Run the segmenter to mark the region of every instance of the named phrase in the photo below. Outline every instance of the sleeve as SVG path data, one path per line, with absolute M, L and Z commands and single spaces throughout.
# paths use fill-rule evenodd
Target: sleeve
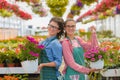
M 85 50 L 88 50 L 97 46 L 98 46 L 97 35 L 96 37 L 96 32 L 92 32 L 91 38 L 89 42 L 86 42 L 79 37 L 78 38 L 78 39 L 80 42 L 82 46 Z
M 58 42 L 56 42 L 52 44 L 52 51 L 54 59 L 54 61 L 56 64 L 56 65 L 57 70 L 60 66 L 62 62 L 62 47 L 60 43 Z
M 79 72 L 87 74 L 89 73 L 90 69 L 80 65 L 75 62 L 73 56 L 72 55 L 72 51 L 71 53 L 70 47 L 67 41 L 63 41 L 62 43 L 63 53 L 63 57 L 65 61 L 66 64 L 76 71 Z

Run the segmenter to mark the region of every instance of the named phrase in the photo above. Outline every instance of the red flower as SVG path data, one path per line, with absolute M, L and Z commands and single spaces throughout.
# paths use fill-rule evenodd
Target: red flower
M 20 8 L 16 5 L 14 4 L 10 6 L 12 7 L 10 8 L 14 11 L 12 12 L 17 12 L 19 9 Z

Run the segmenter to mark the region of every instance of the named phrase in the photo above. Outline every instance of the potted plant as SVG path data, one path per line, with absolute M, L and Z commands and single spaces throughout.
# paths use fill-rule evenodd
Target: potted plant
M 84 55 L 87 61 L 88 63 L 89 61 L 89 65 L 91 68 L 102 69 L 104 66 L 104 61 L 106 54 L 105 55 L 106 51 L 106 48 L 105 48 L 96 47 L 92 48 L 85 52 Z
M 42 45 L 38 45 L 38 41 L 36 40 L 32 37 L 28 36 L 27 38 L 26 36 L 25 42 L 24 40 L 23 44 L 19 45 L 20 49 L 20 54 L 18 54 L 19 59 L 22 61 L 21 64 L 23 68 L 27 71 L 31 71 L 32 72 L 36 70 L 37 70 L 38 64 L 38 59 L 37 59 L 39 56 L 39 54 L 42 48 L 43 50 L 44 46 Z
M 14 60 L 15 62 L 16 56 L 16 54 L 14 50 L 7 50 L 6 52 L 5 50 L 6 59 L 6 63 L 8 67 L 14 67 L 15 65 Z
M 1 52 L 0 53 L 0 67 L 4 67 L 4 62 L 6 58 L 6 57 L 5 53 Z

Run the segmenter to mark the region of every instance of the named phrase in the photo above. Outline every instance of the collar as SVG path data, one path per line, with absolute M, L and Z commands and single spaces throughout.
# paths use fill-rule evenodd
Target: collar
M 50 41 L 57 38 L 56 36 L 53 36 L 46 39 L 49 41 Z

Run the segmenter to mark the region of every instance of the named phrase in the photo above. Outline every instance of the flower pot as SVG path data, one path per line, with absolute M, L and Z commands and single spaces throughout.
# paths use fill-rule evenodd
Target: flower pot
M 0 67 L 4 67 L 4 63 L 0 63 Z
M 37 71 L 38 65 L 38 59 L 34 60 L 29 60 L 21 62 L 21 64 L 25 72 L 35 73 L 33 72 Z
M 7 67 L 15 67 L 15 63 L 7 63 Z
M 104 65 L 104 60 L 99 59 L 98 61 L 94 62 L 90 62 L 90 67 L 92 68 L 99 69 L 103 69 Z

